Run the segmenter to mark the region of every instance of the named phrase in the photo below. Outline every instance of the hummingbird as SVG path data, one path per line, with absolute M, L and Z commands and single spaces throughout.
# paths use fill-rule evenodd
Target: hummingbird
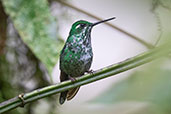
M 60 81 L 62 82 L 68 80 L 70 80 L 74 82 L 76 79 L 74 78 L 84 75 L 85 72 L 89 73 L 92 71 L 90 70 L 89 70 L 91 66 L 93 58 L 92 46 L 91 41 L 91 31 L 93 27 L 101 23 L 102 23 L 115 19 L 115 17 L 114 17 L 94 23 L 93 23 L 83 20 L 76 21 L 72 26 L 65 44 L 60 54 Z M 77 93 L 80 87 L 77 87 L 63 92 L 61 92 L 59 100 L 59 103 L 62 104 L 64 103 L 66 99 L 69 100 L 71 100 Z

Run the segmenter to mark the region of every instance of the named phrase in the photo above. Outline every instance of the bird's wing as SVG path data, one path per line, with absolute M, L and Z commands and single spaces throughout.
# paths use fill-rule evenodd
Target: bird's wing
M 71 100 L 77 93 L 78 92 L 80 87 L 75 87 L 77 88 L 74 88 L 68 91 L 67 98 L 67 100 Z

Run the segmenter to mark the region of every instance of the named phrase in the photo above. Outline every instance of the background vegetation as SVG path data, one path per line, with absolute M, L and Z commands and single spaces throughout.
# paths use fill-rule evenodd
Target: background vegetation
M 69 18 L 75 11 L 75 15 L 84 14 L 96 19 L 100 19 L 98 16 L 90 14 L 94 11 L 88 13 L 75 7 L 74 8 L 75 3 L 61 2 L 54 0 L 1 0 L 0 3 L 0 102 L 2 102 L 18 95 L 18 94 L 32 91 L 36 89 L 50 85 L 54 83 L 54 77 L 52 76 L 53 70 L 58 60 L 60 51 L 64 43 L 63 36 L 60 31 L 62 27 L 63 20 L 73 20 Z M 171 87 L 170 64 L 170 56 L 167 56 L 158 60 L 141 67 L 137 68 L 122 79 L 107 87 L 101 94 L 96 96 L 88 102 L 85 102 L 86 106 L 83 104 L 82 106 L 78 105 L 73 108 L 69 103 L 65 108 L 58 105 L 58 95 L 48 97 L 35 102 L 30 103 L 24 108 L 17 108 L 5 114 L 37 114 L 39 113 L 44 114 L 69 113 L 88 113 L 99 114 L 106 113 L 111 114 L 115 113 L 124 114 L 171 114 L 171 92 L 170 85 Z M 142 39 L 131 34 L 131 32 L 126 32 L 116 26 L 108 25 L 110 26 L 119 33 L 123 33 L 132 38 L 137 45 L 141 47 L 142 45 L 147 48 L 147 50 L 168 42 L 171 36 L 171 26 L 170 21 L 171 1 L 169 0 L 164 1 L 160 0 L 150 0 L 147 5 L 152 9 L 148 11 L 154 16 L 154 23 L 156 23 L 157 35 L 154 35 L 150 40 Z M 151 27 L 147 24 L 146 28 L 142 28 L 142 31 Z M 137 11 L 139 8 L 135 6 Z M 65 33 L 67 37 L 69 33 Z M 72 107 L 71 110 L 67 107 Z M 53 10 L 57 10 L 57 13 Z M 105 6 L 107 10 L 107 5 Z

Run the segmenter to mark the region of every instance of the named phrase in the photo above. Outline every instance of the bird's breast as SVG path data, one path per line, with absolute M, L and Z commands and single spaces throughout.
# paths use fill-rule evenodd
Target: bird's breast
M 78 45 L 78 46 L 66 49 L 61 55 L 60 60 L 60 69 L 62 70 L 69 75 L 73 77 L 77 77 L 84 74 L 85 71 L 88 71 L 91 65 L 93 56 L 92 49 L 91 47 L 86 47 L 86 45 Z

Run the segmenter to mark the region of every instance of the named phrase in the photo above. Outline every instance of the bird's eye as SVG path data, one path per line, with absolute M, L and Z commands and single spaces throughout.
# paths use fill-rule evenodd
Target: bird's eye
M 84 23 L 78 25 L 77 24 L 76 29 L 80 28 L 83 29 L 86 25 L 87 24 L 82 24 Z
M 87 25 L 85 24 L 80 24 L 80 27 L 83 28 Z

